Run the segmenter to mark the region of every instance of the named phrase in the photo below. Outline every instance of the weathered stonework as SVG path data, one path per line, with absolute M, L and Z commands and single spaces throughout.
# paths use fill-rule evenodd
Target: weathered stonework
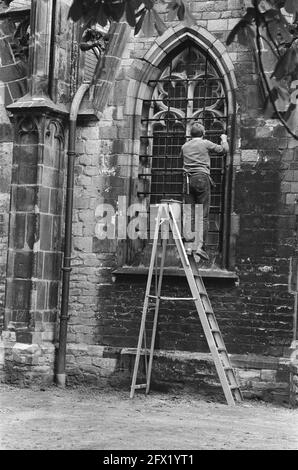
M 57 317 L 58 297 L 58 286 L 60 278 L 62 211 L 64 168 L 64 142 L 62 126 L 58 119 L 40 117 L 36 114 L 34 119 L 25 114 L 16 121 L 16 136 L 13 154 L 12 189 L 11 195 L 12 199 L 10 215 L 11 230 L 9 243 L 6 294 L 6 329 L 16 329 L 16 338 L 18 342 L 35 343 L 54 340 Z
M 17 342 L 15 333 L 7 331 L 2 334 L 2 340 L 0 343 L 0 382 L 11 383 L 21 386 L 29 386 L 34 384 L 43 385 L 49 385 L 53 383 L 54 377 L 54 371 L 55 349 L 54 345 L 50 343 L 29 344 Z
M 198 25 L 189 29 L 178 22 L 168 22 L 164 4 L 158 6 L 169 29 L 159 38 L 133 37 L 125 23 L 115 26 L 115 34 L 108 47 L 108 52 L 97 65 L 96 78 L 79 113 L 76 144 L 75 197 L 73 220 L 73 246 L 68 337 L 67 370 L 69 383 L 80 381 L 99 383 L 119 380 L 131 372 L 132 358 L 125 348 L 136 348 L 146 277 L 142 274 L 147 260 L 143 243 L 124 240 L 99 240 L 96 235 L 97 207 L 101 202 L 110 203 L 116 210 L 118 196 L 127 196 L 129 204 L 139 201 L 138 192 L 143 187 L 138 175 L 146 165 L 138 156 L 144 151 L 139 139 L 143 132 L 144 99 L 151 100 L 153 88 L 147 81 L 160 77 L 167 57 L 188 42 L 203 50 L 217 65 L 224 80 L 230 116 L 229 133 L 235 144 L 228 201 L 230 205 L 229 240 L 223 265 L 206 271 L 206 285 L 229 352 L 232 356 L 246 395 L 281 401 L 295 400 L 297 375 L 295 362 L 289 360 L 288 350 L 292 340 L 293 316 L 293 297 L 288 292 L 289 257 L 295 253 L 298 182 L 297 146 L 275 120 L 264 119 L 262 115 L 262 89 L 254 56 L 247 48 L 235 43 L 225 47 L 226 37 L 243 13 L 244 2 L 240 0 L 210 1 L 188 1 Z M 67 135 L 66 119 L 71 100 L 83 76 L 84 56 L 78 52 L 76 27 L 65 20 L 70 1 L 56 1 L 55 37 L 51 51 L 48 17 L 52 11 L 52 1 L 45 2 L 47 9 L 34 27 L 46 30 L 43 51 L 31 39 L 29 64 L 31 68 L 30 94 L 15 103 L 15 139 L 11 173 L 8 165 L 11 158 L 12 136 L 6 113 L 0 124 L 3 137 L 3 189 L 3 238 L 0 247 L 0 261 L 4 267 L 7 242 L 8 179 L 12 177 L 11 222 L 5 323 L 5 380 L 25 374 L 29 382 L 30 372 L 52 380 L 54 367 L 54 348 L 58 319 L 63 215 L 64 145 Z M 184 382 L 187 375 L 200 376 L 197 383 L 204 383 L 204 374 L 214 381 L 212 364 L 206 360 L 208 348 L 194 307 L 169 302 L 161 307 L 156 348 L 162 352 L 155 362 L 155 375 L 175 383 Z M 166 279 L 164 291 L 184 297 L 189 292 L 185 282 L 179 275 Z M 37 93 L 39 100 L 30 116 L 26 110 Z M 31 4 L 40 16 L 40 4 L 35 1 Z M 114 271 L 125 266 L 126 275 Z M 165 357 L 169 350 L 174 358 Z M 271 58 L 265 66 L 270 70 Z M 28 115 L 32 123 L 28 128 Z
M 116 348 L 91 345 L 69 344 L 67 352 L 67 370 L 68 384 L 88 383 L 96 386 L 110 385 L 129 389 L 136 350 L 127 348 Z M 223 399 L 223 393 L 215 369 L 214 363 L 210 354 L 206 353 L 189 352 L 180 350 L 173 351 L 169 350 L 157 350 L 154 355 L 152 382 L 152 389 L 193 389 L 202 394 L 206 393 Z M 290 405 L 289 396 L 289 359 L 280 360 L 258 355 L 245 356 L 234 354 L 230 356 L 232 364 L 236 369 L 238 378 L 244 398 L 257 398 L 286 405 Z M 141 359 L 140 380 L 145 379 L 144 366 Z
M 15 36 L 15 23 L 22 23 L 27 24 L 29 16 L 26 8 L 19 10 L 17 14 L 13 17 L 7 17 L 5 14 L 8 5 L 3 2 L 0 6 L 0 53 L 1 57 L 0 76 L 0 331 L 2 330 L 4 319 L 4 305 L 5 283 L 8 237 L 8 229 L 10 198 L 10 186 L 12 166 L 13 130 L 9 117 L 5 107 L 23 95 L 27 90 L 27 60 L 25 43 L 27 42 L 23 37 L 23 48 L 20 47 L 19 38 Z

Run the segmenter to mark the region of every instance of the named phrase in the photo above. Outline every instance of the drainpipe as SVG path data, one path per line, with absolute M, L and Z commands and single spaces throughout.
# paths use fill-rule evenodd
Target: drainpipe
M 57 386 L 65 387 L 66 378 L 65 369 L 65 363 L 67 338 L 68 312 L 69 291 L 71 266 L 72 234 L 73 197 L 74 189 L 74 171 L 75 157 L 76 125 L 79 108 L 85 94 L 90 87 L 90 83 L 83 83 L 78 89 L 73 99 L 70 110 L 69 123 L 68 154 L 67 177 L 66 202 L 65 225 L 65 234 L 64 255 L 62 271 L 62 288 L 61 309 L 58 352 L 57 356 L 56 379 Z

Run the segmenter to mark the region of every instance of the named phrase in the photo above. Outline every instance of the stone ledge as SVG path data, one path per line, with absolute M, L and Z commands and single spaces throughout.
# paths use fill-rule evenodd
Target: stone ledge
M 239 281 L 239 277 L 235 272 L 222 269 L 203 269 L 205 268 L 199 270 L 200 274 L 202 278 L 219 279 L 225 279 L 237 282 Z M 121 276 L 148 276 L 149 267 L 141 266 L 137 267 L 131 266 L 124 266 L 117 269 L 112 272 L 112 276 L 116 279 Z M 183 268 L 169 267 L 164 268 L 164 277 L 186 277 Z
M 67 115 L 69 114 L 69 109 L 65 105 L 61 104 L 54 103 L 51 99 L 46 96 L 34 96 L 27 94 L 22 97 L 15 102 L 7 106 L 7 109 L 12 113 L 24 111 L 25 112 L 31 111 L 35 109 L 40 110 L 40 109 L 44 110 L 58 114 Z

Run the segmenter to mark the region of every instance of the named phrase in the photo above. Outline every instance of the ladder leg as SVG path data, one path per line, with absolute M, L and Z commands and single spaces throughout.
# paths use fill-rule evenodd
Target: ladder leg
M 146 327 L 145 325 L 143 337 L 144 351 L 144 359 L 145 373 L 147 379 L 148 373 L 148 368 L 147 351 L 147 344 L 146 331 Z
M 175 237 L 175 241 L 183 266 L 188 282 L 190 289 L 195 300 L 195 303 L 208 345 L 214 361 L 215 365 L 223 390 L 226 400 L 229 405 L 235 405 L 234 396 L 239 402 L 241 399 L 241 392 L 227 354 L 225 364 L 223 364 L 219 353 L 219 349 L 226 349 L 208 296 L 203 282 L 199 275 L 198 269 L 193 256 L 187 257 L 185 251 L 176 221 L 170 207 L 170 225 Z
M 151 377 L 153 359 L 154 349 L 156 334 L 158 317 L 160 300 L 160 296 L 162 283 L 164 266 L 165 262 L 166 251 L 167 243 L 167 239 L 162 240 L 162 253 L 160 267 L 160 272 L 158 281 L 157 294 L 154 317 L 151 341 L 150 355 L 149 362 L 147 379 L 146 390 L 146 394 L 149 393 Z
M 149 302 L 149 297 L 152 280 L 154 264 L 157 251 L 158 236 L 161 217 L 162 208 L 160 207 L 157 214 L 153 245 L 148 276 L 145 297 L 142 314 L 141 324 L 140 329 L 138 341 L 137 350 L 134 367 L 132 382 L 131 387 L 130 398 L 133 398 L 135 390 L 140 358 L 142 343 L 144 337 L 145 329 L 146 318 Z

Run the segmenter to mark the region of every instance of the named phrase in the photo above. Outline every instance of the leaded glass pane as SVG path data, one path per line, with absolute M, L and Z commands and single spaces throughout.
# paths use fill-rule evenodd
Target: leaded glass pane
M 200 50 L 193 46 L 189 46 L 177 55 L 166 67 L 159 79 L 149 84 L 155 88 L 151 100 L 145 108 L 150 110 L 143 119 L 143 124 L 147 131 L 147 154 L 150 159 L 150 170 L 146 176 L 148 180 L 147 193 L 151 204 L 160 202 L 161 198 L 173 198 L 183 200 L 183 186 L 182 159 L 180 155 L 181 146 L 190 136 L 190 129 L 193 122 L 197 121 L 203 124 L 206 130 L 206 138 L 219 144 L 221 134 L 227 132 L 227 104 L 222 77 L 218 73 L 216 68 Z M 211 175 L 215 184 L 212 189 L 210 223 L 208 245 L 215 255 L 221 250 L 221 234 L 223 221 L 224 175 L 225 162 L 223 156 L 211 155 Z

